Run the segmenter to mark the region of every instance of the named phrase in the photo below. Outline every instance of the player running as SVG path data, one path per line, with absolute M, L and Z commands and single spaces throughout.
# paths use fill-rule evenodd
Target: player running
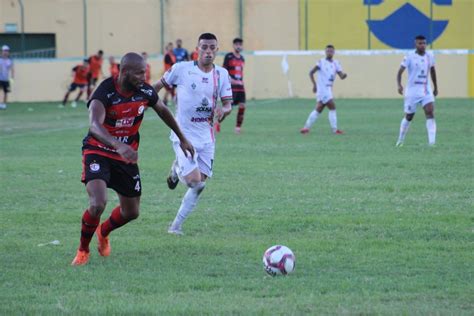
M 97 54 L 95 55 L 90 56 L 89 61 L 90 73 L 90 77 L 88 86 L 87 91 L 87 98 L 89 99 L 91 94 L 95 87 L 98 81 L 99 76 L 102 74 L 103 52 L 102 50 L 99 50 Z
M 426 51 L 426 38 L 422 35 L 415 37 L 415 44 L 416 50 L 407 54 L 403 60 L 397 75 L 398 92 L 403 96 L 404 90 L 401 82 L 402 74 L 406 68 L 408 71 L 408 77 L 407 88 L 404 95 L 404 108 L 405 116 L 401 121 L 399 137 L 396 146 L 399 147 L 403 146 L 405 138 L 412 120 L 416 112 L 418 103 L 424 108 L 426 119 L 426 125 L 428 136 L 428 144 L 434 147 L 436 140 L 436 124 L 434 116 L 434 102 L 438 92 L 437 80 L 435 66 L 435 61 L 433 53 Z M 429 80 L 430 73 L 434 86 L 434 90 L 432 90 Z
M 244 85 L 243 80 L 243 71 L 245 60 L 241 53 L 243 49 L 243 40 L 240 38 L 235 38 L 233 41 L 234 52 L 231 52 L 225 55 L 223 66 L 229 72 L 232 89 L 233 97 L 233 105 L 239 107 L 237 115 L 236 122 L 235 133 L 240 135 L 241 131 L 241 127 L 244 119 L 246 97 Z M 219 131 L 219 128 L 215 129 Z
M 173 52 L 173 43 L 169 42 L 165 48 L 164 63 L 164 73 L 165 73 L 172 68 L 171 67 L 176 63 L 176 58 Z M 168 106 L 168 99 L 171 94 L 171 99 L 175 100 L 174 99 L 175 95 L 175 88 L 173 87 L 165 87 L 165 93 L 163 99 L 164 104 Z
M 212 176 L 215 148 L 215 140 L 212 127 L 214 116 L 219 96 L 223 104 L 222 110 L 217 115 L 218 122 L 222 122 L 231 111 L 232 94 L 231 87 L 227 70 L 214 64 L 214 60 L 218 51 L 218 42 L 216 36 L 210 33 L 205 33 L 200 35 L 198 42 L 199 57 L 198 61 L 183 62 L 175 64 L 161 79 L 155 86 L 156 91 L 172 85 L 177 85 L 177 102 L 176 119 L 185 136 L 191 141 L 196 152 L 193 158 L 187 157 L 179 150 L 180 146 L 179 140 L 175 134 L 171 133 L 171 139 L 176 156 L 171 168 L 170 174 L 167 180 L 169 188 L 174 189 L 181 180 L 188 188 L 177 214 L 168 231 L 173 234 L 182 235 L 182 224 L 196 206 L 200 195 L 205 188 L 206 180 Z
M 3 45 L 1 54 L 0 59 L 0 87 L 3 91 L 4 95 L 3 98 L 3 102 L 0 102 L 0 110 L 5 110 L 7 107 L 7 95 L 10 91 L 10 83 L 12 79 L 13 81 L 14 75 L 14 65 L 12 60 L 10 57 L 10 49 L 8 45 Z M 10 77 L 10 72 L 11 74 L 11 80 Z
M 194 149 L 184 136 L 170 111 L 159 99 L 154 89 L 145 83 L 146 64 L 141 56 L 135 53 L 128 53 L 121 59 L 119 76 L 115 78 L 111 77 L 103 81 L 99 86 L 88 103 L 90 124 L 89 132 L 83 142 L 83 171 L 82 180 L 85 184 L 89 199 L 89 208 L 83 213 L 80 246 L 71 265 L 85 265 L 89 259 L 89 245 L 95 231 L 98 239 L 98 251 L 101 256 L 109 256 L 111 251 L 108 235 L 113 231 L 138 217 L 141 191 L 141 181 L 137 163 L 138 157 L 139 135 L 138 131 L 147 107 L 152 107 L 163 121 L 172 129 L 176 138 L 179 142 L 179 150 L 181 155 L 193 159 Z M 120 202 L 119 206 L 114 208 L 109 218 L 99 226 L 100 217 L 104 210 L 107 202 L 107 187 L 116 191 Z
M 79 92 L 76 98 L 71 104 L 72 107 L 75 108 L 77 107 L 77 103 L 80 99 L 82 95 L 86 90 L 88 83 L 89 68 L 89 64 L 88 59 L 84 59 L 82 65 L 77 65 L 72 69 L 73 73 L 73 81 L 70 85 L 67 92 L 64 97 L 62 103 L 59 107 L 64 109 L 69 98 L 70 93 L 74 91 L 79 87 Z
M 310 113 L 304 127 L 299 131 L 303 134 L 309 133 L 310 129 L 324 109 L 327 106 L 329 110 L 328 117 L 333 134 L 343 134 L 343 132 L 337 128 L 337 121 L 336 106 L 333 99 L 332 91 L 332 87 L 336 78 L 336 73 L 343 81 L 347 76 L 347 74 L 343 72 L 340 64 L 338 60 L 332 59 L 335 53 L 335 49 L 333 45 L 327 45 L 325 51 L 326 57 L 319 60 L 316 66 L 309 72 L 310 79 L 313 84 L 313 92 L 315 92 L 317 101 L 316 109 Z M 314 80 L 314 75 L 318 71 L 317 82 Z

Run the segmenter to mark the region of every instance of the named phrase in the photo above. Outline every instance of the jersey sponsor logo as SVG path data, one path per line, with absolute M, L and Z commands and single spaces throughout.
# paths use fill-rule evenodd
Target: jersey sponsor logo
M 94 173 L 96 173 L 100 171 L 100 164 L 96 163 L 97 162 L 92 162 L 89 167 L 91 172 Z
M 200 113 L 201 112 L 212 112 L 212 107 L 200 106 L 202 107 L 197 107 L 196 110 L 196 112 Z
M 206 77 L 202 77 L 202 83 L 208 83 L 209 82 L 209 78 Z
M 135 119 L 135 117 L 126 117 L 128 118 L 123 118 L 116 121 L 115 127 L 132 127 Z
M 154 90 L 150 89 L 141 88 L 140 91 L 149 96 L 152 96 L 153 92 L 153 91 Z
M 113 106 L 114 105 L 118 104 L 123 100 L 120 98 L 116 98 L 116 99 L 112 101 Z
M 123 143 L 128 143 L 129 137 L 130 136 L 115 136 L 114 138 L 120 142 Z
M 213 117 L 192 117 L 191 120 L 191 122 L 198 123 L 206 122 L 210 122 L 212 118 Z

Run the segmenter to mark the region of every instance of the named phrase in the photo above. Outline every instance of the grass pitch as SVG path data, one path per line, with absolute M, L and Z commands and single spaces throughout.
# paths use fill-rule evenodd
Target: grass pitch
M 233 135 L 235 112 L 223 125 L 223 132 L 218 136 L 214 178 L 208 184 L 196 209 L 184 226 L 186 236 L 181 238 L 166 234 L 167 225 L 174 217 L 185 190 L 183 186 L 174 191 L 168 191 L 165 181 L 173 157 L 167 129 L 152 111 L 147 112 L 141 131 L 140 166 L 143 184 L 141 217 L 111 234 L 112 255 L 104 260 L 95 252 L 96 240 L 92 242 L 90 263 L 84 267 L 70 267 L 79 241 L 81 215 L 87 204 L 87 195 L 81 182 L 81 142 L 87 131 L 86 107 L 59 109 L 53 103 L 11 104 L 7 111 L 0 112 L 0 237 L 0 314 L 75 314 L 82 313 L 113 314 L 294 314 L 435 314 L 474 315 L 473 116 L 473 100 L 442 99 L 437 102 L 438 146 L 429 149 L 422 110 L 416 115 L 403 148 L 395 148 L 402 111 L 402 100 L 337 100 L 339 125 L 347 134 L 340 136 L 331 135 L 325 111 L 309 135 L 303 136 L 298 132 L 313 107 L 313 100 L 270 100 L 249 102 L 242 136 Z M 297 258 L 296 271 L 290 277 L 266 277 L 261 261 L 264 250 L 273 244 L 285 244 L 293 250 Z M 118 201 L 114 192 L 110 191 L 108 208 L 101 219 L 105 219 Z M 58 239 L 59 245 L 37 246 Z

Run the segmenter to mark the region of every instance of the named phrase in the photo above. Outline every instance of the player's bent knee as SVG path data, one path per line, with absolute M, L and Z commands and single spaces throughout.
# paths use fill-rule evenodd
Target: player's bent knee
M 412 114 L 406 114 L 406 120 L 408 121 L 412 121 L 414 117 L 414 113 Z
M 89 213 L 94 216 L 99 216 L 102 214 L 106 207 L 106 201 L 91 201 L 89 208 Z
M 196 183 L 192 183 L 189 187 L 196 191 L 199 194 L 203 191 L 206 185 L 206 183 L 202 181 Z

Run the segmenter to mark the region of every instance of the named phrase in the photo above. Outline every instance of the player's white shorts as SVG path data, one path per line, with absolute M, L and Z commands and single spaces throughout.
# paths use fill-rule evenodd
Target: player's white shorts
M 332 90 L 330 89 L 318 89 L 316 94 L 316 98 L 317 102 L 322 102 L 320 103 L 325 104 L 327 103 L 331 100 L 333 99 Z
M 417 105 L 421 104 L 422 106 L 423 107 L 430 103 L 432 103 L 435 101 L 434 96 L 433 94 L 428 94 L 424 96 L 415 96 L 417 97 L 409 96 L 405 96 L 404 105 L 404 109 L 405 113 L 410 114 L 411 114 L 415 113 L 417 109 Z
M 178 174 L 181 178 L 182 177 L 189 175 L 194 169 L 198 168 L 200 172 L 204 174 L 208 177 L 212 177 L 212 172 L 215 150 L 215 143 L 208 143 L 197 146 L 193 144 L 195 151 L 194 158 L 186 157 L 181 148 L 179 142 L 173 142 L 173 148 L 175 152 L 179 171 Z

